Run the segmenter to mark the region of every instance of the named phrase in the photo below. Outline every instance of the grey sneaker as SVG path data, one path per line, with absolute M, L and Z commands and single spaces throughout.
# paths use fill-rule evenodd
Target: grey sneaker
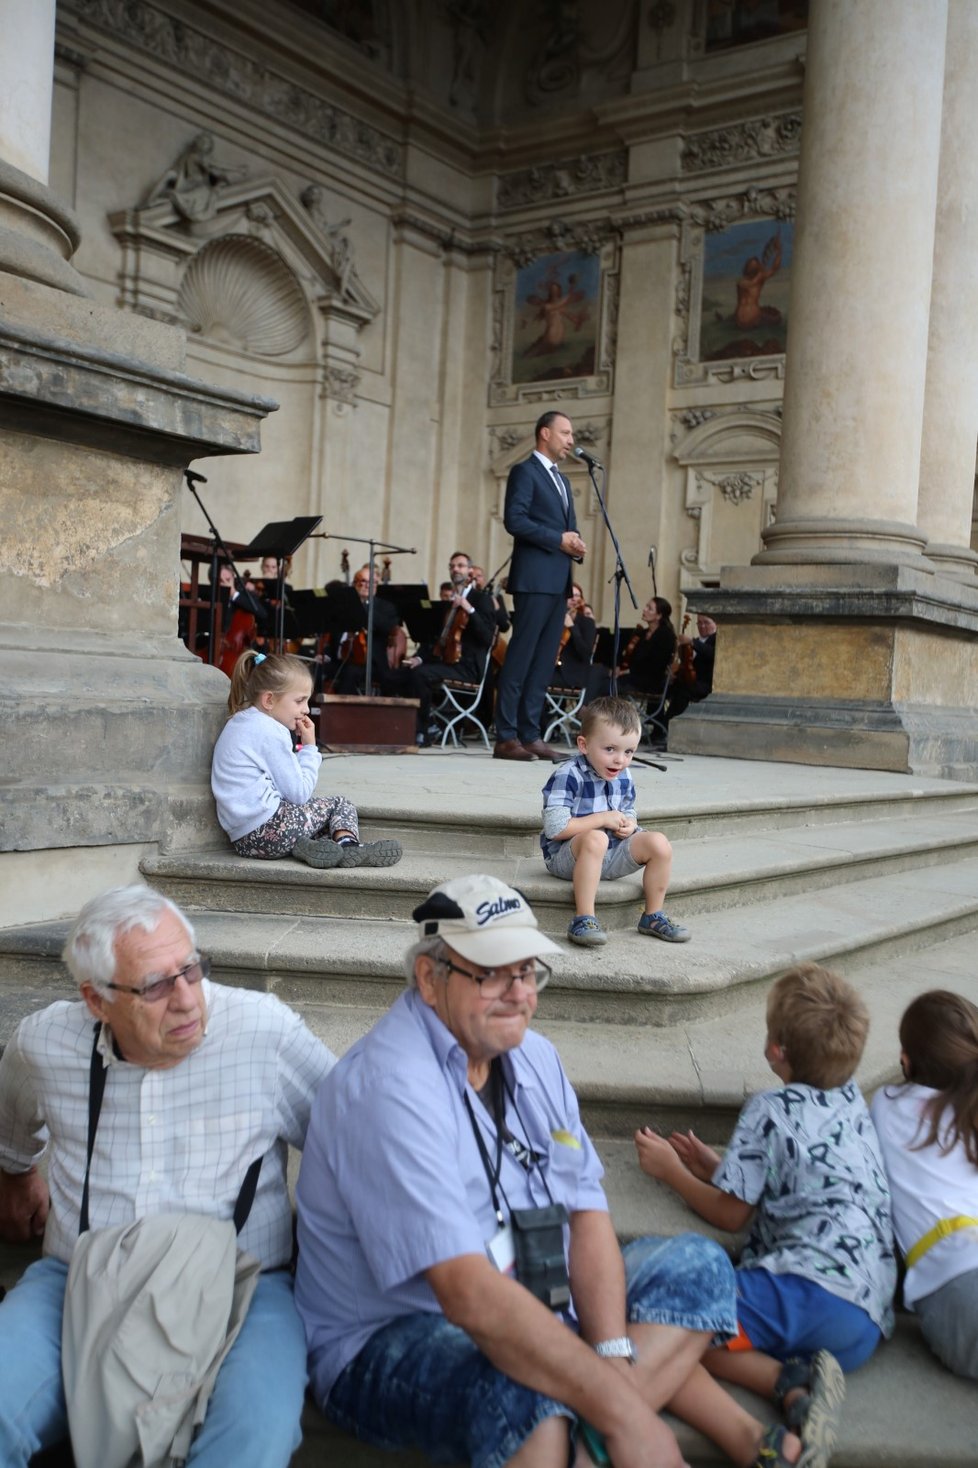
M 670 920 L 663 911 L 656 914 L 643 914 L 638 923 L 638 931 L 646 935 L 655 937 L 667 942 L 680 943 L 690 941 L 691 933 L 687 928 Z
M 598 946 L 607 943 L 607 935 L 594 916 L 586 915 L 577 915 L 571 922 L 568 928 L 567 936 L 570 941 L 581 946 Z
M 301 835 L 296 841 L 292 854 L 295 858 L 313 867 L 327 869 L 339 867 L 343 859 L 343 848 L 330 838 L 316 839 Z
M 341 854 L 340 866 L 344 868 L 357 867 L 385 867 L 395 865 L 402 857 L 402 846 L 397 840 L 389 839 L 359 844 L 347 844 L 337 847 Z

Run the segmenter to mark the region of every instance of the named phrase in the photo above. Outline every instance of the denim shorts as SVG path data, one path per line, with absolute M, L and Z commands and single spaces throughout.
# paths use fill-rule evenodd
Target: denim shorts
M 365 1441 L 390 1449 L 418 1449 L 435 1463 L 469 1463 L 474 1468 L 502 1468 L 543 1421 L 555 1415 L 574 1420 L 573 1410 L 497 1371 L 465 1332 L 435 1313 L 417 1313 L 397 1319 L 376 1332 L 336 1381 L 323 1409 L 331 1421 Z M 698 1235 L 686 1234 L 673 1239 L 641 1238 L 624 1249 L 629 1321 L 671 1325 L 709 1333 L 721 1342 L 736 1333 L 735 1271 L 721 1246 Z
M 632 874 L 643 866 L 632 857 L 630 847 L 631 837 L 610 843 L 602 859 L 601 878 L 605 880 L 613 880 Z M 572 880 L 576 859 L 571 849 L 572 839 L 561 842 L 552 856 L 544 859 L 547 869 L 551 875 L 566 880 Z
M 741 1335 L 732 1349 L 756 1349 L 783 1361 L 791 1356 L 810 1356 L 820 1349 L 830 1350 L 845 1372 L 854 1370 L 868 1359 L 882 1338 L 880 1329 L 862 1308 L 833 1294 L 808 1278 L 788 1273 L 778 1274 L 759 1267 L 737 1269 L 737 1309 Z

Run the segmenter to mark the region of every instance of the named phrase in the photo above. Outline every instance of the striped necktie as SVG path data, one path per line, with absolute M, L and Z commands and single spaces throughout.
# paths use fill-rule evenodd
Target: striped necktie
M 556 465 L 553 462 L 550 467 L 560 494 L 562 505 L 566 514 L 568 506 L 567 495 L 561 474 Z

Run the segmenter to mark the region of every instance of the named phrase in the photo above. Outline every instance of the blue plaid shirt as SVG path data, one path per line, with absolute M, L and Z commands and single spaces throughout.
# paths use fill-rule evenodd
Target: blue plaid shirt
M 543 832 L 540 839 L 544 860 L 549 859 L 561 844 L 556 837 L 573 818 L 611 810 L 621 811 L 637 822 L 635 786 L 626 768 L 614 780 L 606 781 L 597 774 L 584 755 L 579 754 L 556 768 L 543 790 Z M 623 839 L 607 831 L 610 849 Z

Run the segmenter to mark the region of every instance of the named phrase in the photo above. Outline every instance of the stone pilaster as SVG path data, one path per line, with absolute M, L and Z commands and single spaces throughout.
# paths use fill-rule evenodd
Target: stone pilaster
M 970 548 L 978 417 L 978 362 L 969 324 L 978 320 L 978 254 L 974 245 L 975 215 L 978 204 L 978 152 L 964 141 L 978 133 L 978 94 L 973 84 L 978 60 L 978 10 L 970 0 L 949 0 L 947 56 L 944 90 L 941 151 L 918 502 L 918 525 L 927 538 L 926 557 L 945 573 L 974 582 L 978 557 Z

